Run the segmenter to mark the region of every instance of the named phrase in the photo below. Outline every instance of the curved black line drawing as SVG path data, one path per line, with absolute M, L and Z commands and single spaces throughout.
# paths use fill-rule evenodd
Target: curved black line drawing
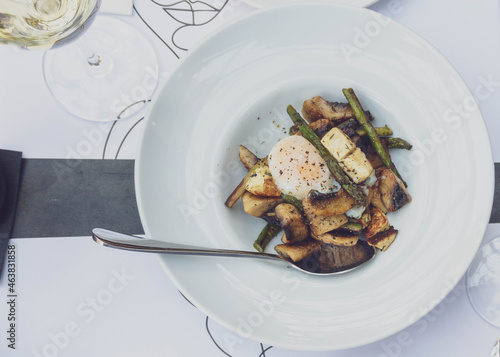
M 177 58 L 181 57 L 178 53 L 188 51 L 188 47 L 182 46 L 176 38 L 180 31 L 188 27 L 200 27 L 206 25 L 214 20 L 228 4 L 229 0 L 220 0 L 221 4 L 216 5 L 211 4 L 209 0 L 202 1 L 190 0 L 149 0 L 149 3 L 144 3 L 143 7 L 148 7 L 148 4 L 159 8 L 168 18 L 162 25 L 162 30 L 168 30 L 162 35 L 159 30 L 143 16 L 143 12 L 134 5 L 134 10 L 145 24 L 163 43 L 166 46 L 170 49 Z
M 261 344 L 262 352 L 258 357 L 266 357 L 265 351 L 266 352 L 272 348 L 274 347 L 272 346 L 268 346 L 268 347 L 264 349 L 263 346 L 262 342 Z
M 123 138 L 117 150 L 115 157 L 115 159 L 117 159 L 120 151 L 123 145 L 123 144 L 132 130 L 143 120 L 144 120 L 145 117 L 142 117 L 129 129 Z
M 115 154 L 114 159 L 117 159 L 120 151 L 125 141 L 131 132 L 145 117 L 143 116 L 134 123 L 125 134 L 123 138 L 121 140 L 117 150 Z M 116 125 L 119 121 L 121 119 L 116 119 L 118 120 L 114 120 L 109 130 L 104 143 L 102 154 L 102 159 L 106 159 L 106 153 L 108 148 L 108 144 L 112 133 Z
M 177 43 L 175 38 L 180 31 L 188 27 L 198 27 L 203 26 L 214 20 L 226 6 L 230 0 L 223 0 L 223 2 L 219 7 L 211 5 L 207 0 L 203 1 L 191 0 L 177 0 L 173 1 L 165 0 L 147 0 L 143 3 L 148 3 L 156 5 L 167 15 L 170 20 L 174 20 L 174 24 L 170 24 L 170 31 L 167 35 L 168 39 L 158 31 L 155 28 L 143 15 L 142 11 L 139 11 L 135 3 L 133 6 L 133 10 L 144 24 L 171 52 L 178 60 L 180 57 L 179 52 L 189 50 Z M 122 121 L 119 116 L 111 126 L 105 140 L 101 159 L 105 159 L 109 147 L 110 139 L 115 130 L 116 125 L 125 125 L 126 121 Z M 122 148 L 129 135 L 145 117 L 142 117 L 133 123 L 123 137 L 113 158 L 117 159 Z M 207 315 L 205 324 L 208 335 L 219 350 L 225 355 L 231 357 L 216 341 L 210 330 L 209 319 Z M 260 342 L 260 353 L 258 357 L 266 357 L 266 352 L 270 350 L 273 346 L 264 347 Z M 187 302 L 197 309 L 185 296 L 181 293 Z
M 185 300 L 191 305 L 195 308 L 197 309 L 197 307 L 183 294 L 182 293 L 179 289 L 178 291 Z
M 209 319 L 208 315 L 206 318 L 206 329 L 211 339 L 218 349 L 222 352 L 227 356 L 232 357 L 232 356 L 222 349 L 215 340 L 210 331 L 209 324 L 208 325 Z
M 209 336 L 212 341 L 220 351 L 226 355 L 226 356 L 233 357 L 232 355 L 231 355 L 227 352 L 218 344 L 211 331 L 210 332 L 209 320 L 211 319 L 207 316 L 205 321 L 206 330 Z M 274 346 L 269 346 L 265 348 L 263 344 L 261 343 L 260 342 L 261 352 L 258 356 L 259 357 L 266 357 L 266 352 L 270 350 Z M 190 301 L 186 299 L 188 302 Z
M 159 34 L 148 24 L 140 13 L 135 6 L 136 5 L 133 5 L 133 9 L 138 16 L 145 25 L 152 31 L 154 35 L 160 39 L 167 48 L 169 48 L 172 53 L 179 59 L 179 57 L 175 51 L 171 48 Z
M 134 3 L 133 10 L 144 24 L 170 51 L 174 55 L 176 59 L 180 59 L 180 53 L 189 50 L 181 45 L 176 39 L 180 31 L 189 27 L 200 27 L 206 25 L 214 20 L 226 6 L 230 0 L 220 0 L 216 2 L 209 0 L 202 1 L 192 0 L 146 0 Z M 102 154 L 102 159 L 105 159 L 106 155 L 112 155 L 116 159 L 127 137 L 132 129 L 137 126 L 138 122 L 130 124 L 125 121 L 120 121 L 116 120 L 110 128 L 105 141 Z M 118 142 L 112 137 L 119 134 L 113 134 L 116 130 L 116 125 L 132 125 L 120 142 L 118 149 L 114 154 L 109 152 L 111 149 L 111 142 Z M 149 6 L 148 12 L 158 14 L 159 9 L 164 16 L 168 20 L 154 25 L 154 20 L 144 16 L 145 11 L 140 10 L 141 4 L 146 7 Z
M 187 51 L 188 49 L 180 46 L 175 42 L 175 37 L 179 31 L 188 26 L 202 26 L 210 22 L 219 15 L 220 11 L 224 8 L 229 0 L 225 1 L 221 8 L 217 8 L 206 2 L 201 1 L 185 0 L 164 3 L 153 0 L 150 1 L 162 7 L 163 10 L 174 20 L 182 25 L 173 32 L 171 39 L 173 44 L 180 50 Z M 210 15 L 205 19 L 200 15 L 206 15 L 206 14 Z M 182 8 L 183 4 L 188 8 Z M 182 18 L 187 15 L 186 19 Z

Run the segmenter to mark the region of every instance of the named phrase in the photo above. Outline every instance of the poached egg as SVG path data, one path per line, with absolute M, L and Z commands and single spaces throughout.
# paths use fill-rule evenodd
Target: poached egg
M 269 153 L 268 160 L 269 169 L 275 183 L 280 191 L 301 200 L 306 197 L 309 191 L 313 189 L 323 193 L 329 193 L 339 191 L 340 187 L 333 177 L 324 160 L 316 149 L 308 140 L 301 136 L 293 135 L 283 139 L 276 143 Z

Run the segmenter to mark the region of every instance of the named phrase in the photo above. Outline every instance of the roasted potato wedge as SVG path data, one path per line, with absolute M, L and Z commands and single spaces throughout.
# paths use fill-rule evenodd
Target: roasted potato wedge
M 247 191 L 243 194 L 242 199 L 243 208 L 245 212 L 253 216 L 257 217 L 261 217 L 276 206 L 285 201 L 280 197 L 267 197 L 257 196 Z
M 249 192 L 257 196 L 272 197 L 278 197 L 282 194 L 274 182 L 268 166 L 263 164 L 261 167 L 255 168 L 253 174 L 248 177 L 245 188 Z
M 389 229 L 385 230 L 374 235 L 366 239 L 369 244 L 383 251 L 387 250 L 389 246 L 393 243 L 399 231 L 395 229 L 391 226 Z

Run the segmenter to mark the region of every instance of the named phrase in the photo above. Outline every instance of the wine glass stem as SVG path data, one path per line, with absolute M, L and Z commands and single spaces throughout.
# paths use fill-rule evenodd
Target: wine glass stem
M 98 52 L 94 50 L 86 40 L 87 38 L 83 37 L 76 42 L 76 43 L 81 53 L 82 57 L 85 61 L 86 70 L 91 77 L 98 78 L 104 77 L 112 71 L 113 67 L 113 61 L 110 57 Z
M 87 61 L 90 66 L 98 66 L 100 65 L 102 60 L 100 56 L 95 53 L 91 53 L 93 54 L 87 58 Z

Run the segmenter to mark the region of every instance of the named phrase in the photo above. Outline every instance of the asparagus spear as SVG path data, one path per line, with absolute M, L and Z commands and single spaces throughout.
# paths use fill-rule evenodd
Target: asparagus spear
M 412 146 L 412 145 L 405 140 L 400 138 L 385 138 L 387 141 L 388 148 L 392 148 L 401 149 L 411 150 Z
M 372 126 L 367 119 L 364 111 L 357 97 L 352 88 L 344 88 L 342 91 L 352 108 L 354 112 L 356 119 L 366 132 L 371 141 L 373 146 L 380 157 L 385 166 L 386 166 L 400 179 L 404 182 L 401 176 L 385 150 L 381 142 L 379 137 Z
M 253 246 L 256 250 L 262 253 L 269 242 L 281 231 L 281 227 L 268 223 L 265 226 L 254 243 Z
M 345 121 L 338 125 L 337 126 L 340 130 L 344 131 L 346 129 L 355 129 L 359 127 L 359 123 L 358 122 L 355 118 L 352 118 Z M 365 112 L 365 113 L 369 121 L 373 121 L 374 119 L 373 115 L 368 111 Z
M 375 127 L 374 129 L 376 133 L 380 136 L 389 136 L 393 135 L 393 131 L 386 125 L 383 127 Z M 355 125 L 351 125 L 351 124 L 343 126 L 337 126 L 340 130 L 344 131 L 354 129 L 353 127 L 358 127 L 359 123 L 354 119 L 349 119 L 355 121 Z M 298 127 L 295 125 L 290 127 L 289 131 L 289 135 L 294 135 L 299 131 Z M 366 136 L 367 134 L 365 130 L 363 129 L 358 129 L 354 131 L 357 133 L 356 134 L 360 136 Z
M 287 194 L 281 193 L 281 197 L 288 203 L 291 204 L 301 212 L 303 211 L 303 209 L 302 204 L 300 200 L 292 196 Z
M 377 135 L 382 136 L 389 136 L 393 135 L 393 131 L 386 125 L 383 127 L 375 127 L 374 129 Z M 363 136 L 367 135 L 367 133 L 365 129 L 360 129 L 356 130 L 356 132 L 359 136 Z
M 229 196 L 226 201 L 225 204 L 227 207 L 232 208 L 233 206 L 238 200 L 244 194 L 246 190 L 246 186 L 250 176 L 254 174 L 256 169 L 263 166 L 263 165 L 267 165 L 267 155 L 266 157 L 260 160 L 250 169 L 246 175 L 239 184 L 233 191 Z
M 356 222 L 348 222 L 346 223 L 339 228 L 341 228 L 346 229 L 350 231 L 356 232 L 360 232 L 362 230 L 362 226 L 360 223 Z
M 295 109 L 290 104 L 287 108 L 287 112 L 294 124 L 298 126 L 304 138 L 308 140 L 318 151 L 326 163 L 336 180 L 355 201 L 356 204 L 363 206 L 366 204 L 366 198 L 358 191 L 356 186 L 351 182 L 349 178 L 344 172 L 342 168 L 338 162 L 325 147 L 324 147 L 319 138 Z

